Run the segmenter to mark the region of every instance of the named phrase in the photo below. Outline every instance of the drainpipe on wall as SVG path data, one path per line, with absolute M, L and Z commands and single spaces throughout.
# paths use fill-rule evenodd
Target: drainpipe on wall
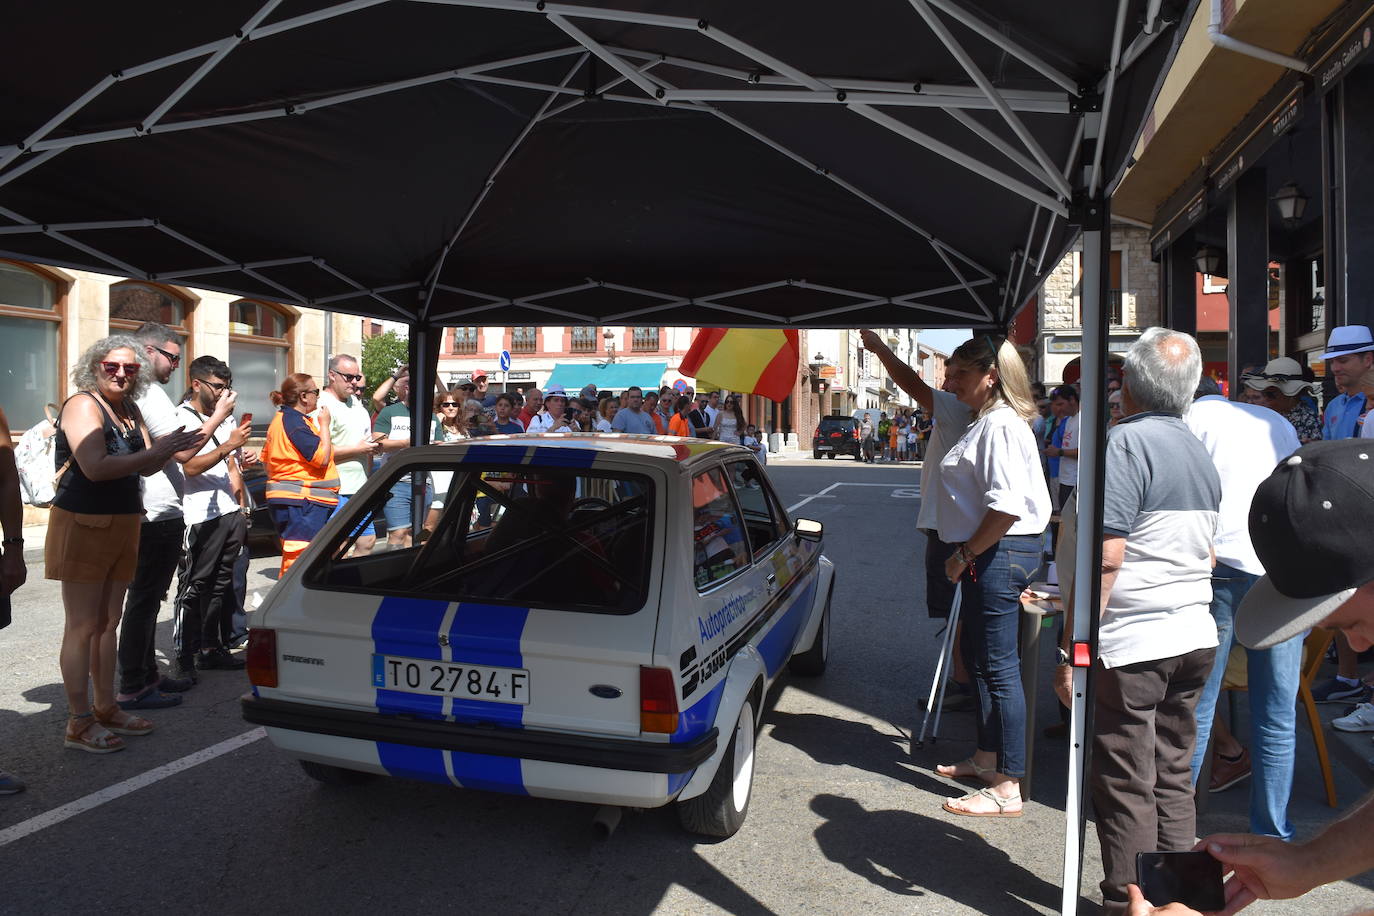
M 1223 14 L 1223 0 L 1211 0 L 1211 14 L 1207 31 L 1209 39 L 1215 46 L 1291 69 L 1301 73 L 1309 73 L 1309 67 L 1305 62 L 1297 58 L 1272 51 L 1227 36 L 1222 30 Z

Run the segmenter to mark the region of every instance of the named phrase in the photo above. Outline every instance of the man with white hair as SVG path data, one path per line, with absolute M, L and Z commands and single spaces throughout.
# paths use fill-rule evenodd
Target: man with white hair
M 1201 356 L 1196 341 L 1188 334 L 1157 327 L 1146 330 L 1128 352 L 1122 398 L 1124 418 L 1113 428 L 1106 451 L 1098 656 L 1093 669 L 1095 702 L 1091 786 L 1105 876 L 1101 885 L 1106 913 L 1126 913 L 1129 883 L 1135 880 L 1137 852 L 1190 850 L 1196 833 L 1190 764 L 1196 737 L 1195 707 L 1213 666 L 1218 631 L 1210 612 L 1213 557 L 1222 486 L 1209 454 L 1183 421 L 1201 376 Z M 1072 678 L 1064 653 L 1055 688 L 1067 706 Z M 1072 627 L 1066 624 L 1064 652 Z
M 523 393 L 524 405 L 515 417 L 528 432 L 530 423 L 534 416 L 538 414 L 543 407 L 544 394 L 539 388 L 530 388 Z

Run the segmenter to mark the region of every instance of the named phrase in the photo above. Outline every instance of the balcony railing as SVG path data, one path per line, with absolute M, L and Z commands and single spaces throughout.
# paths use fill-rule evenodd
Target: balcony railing
M 1121 326 L 1124 324 L 1123 317 L 1123 302 L 1121 290 L 1108 290 L 1107 310 L 1108 322 L 1110 326 Z
M 656 352 L 660 349 L 659 342 L 659 327 L 637 327 L 633 329 L 632 342 L 632 350 L 636 352 Z
M 457 354 L 475 354 L 477 350 L 477 328 L 455 328 L 453 352 Z
M 513 329 L 512 336 L 511 351 L 515 353 L 528 354 L 535 353 L 537 349 L 537 329 L 532 327 L 518 327 Z
M 580 334 L 576 331 L 574 331 L 571 341 L 570 349 L 572 353 L 595 353 L 597 350 L 597 337 L 593 328 L 588 334 Z

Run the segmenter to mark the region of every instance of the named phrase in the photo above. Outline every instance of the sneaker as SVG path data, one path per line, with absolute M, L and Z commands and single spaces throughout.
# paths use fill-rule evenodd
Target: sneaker
M 230 636 L 226 644 L 230 650 L 235 650 L 243 648 L 248 643 L 249 634 L 247 630 L 243 630 Z
M 195 684 L 194 678 L 181 677 L 163 676 L 157 683 L 157 688 L 161 691 L 168 693 L 182 693 L 190 690 Z
M 1337 730 L 1349 732 L 1374 731 L 1374 703 L 1365 702 L 1360 704 L 1348 715 L 1332 720 L 1331 726 Z
M 0 795 L 10 795 L 17 794 L 24 791 L 26 787 L 25 783 L 8 773 L 0 772 Z
M 179 681 L 189 681 L 192 686 L 198 683 L 198 676 L 196 673 L 196 665 L 194 659 L 178 659 L 173 663 L 172 670 L 172 677 Z
M 246 667 L 246 661 L 233 655 L 226 648 L 220 647 L 199 654 L 195 666 L 201 670 L 240 670 Z
M 1349 702 L 1354 701 L 1358 703 L 1366 690 L 1365 685 L 1358 681 L 1352 685 L 1333 677 L 1313 687 L 1311 692 L 1315 702 L 1320 703 Z
M 1230 788 L 1247 779 L 1251 774 L 1251 762 L 1248 750 L 1242 748 L 1242 753 L 1237 760 L 1228 760 L 1219 754 L 1214 754 L 1209 788 L 1209 792 L 1216 793 Z

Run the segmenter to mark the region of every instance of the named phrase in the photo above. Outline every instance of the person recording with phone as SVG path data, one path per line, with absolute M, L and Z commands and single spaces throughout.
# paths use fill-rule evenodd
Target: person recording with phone
M 247 537 L 247 517 L 242 510 L 246 500 L 237 454 L 250 436 L 252 417 L 247 413 L 236 423 L 232 415 L 237 399 L 229 366 L 214 357 L 202 356 L 190 363 L 191 386 L 179 410 L 185 429 L 208 430 L 208 438 L 194 457 L 182 463 L 185 479 L 182 505 L 187 527 L 179 566 L 173 630 L 177 676 L 197 682 L 199 669 L 239 670 L 246 664 L 227 649 L 236 605 L 233 588 L 233 569 Z

